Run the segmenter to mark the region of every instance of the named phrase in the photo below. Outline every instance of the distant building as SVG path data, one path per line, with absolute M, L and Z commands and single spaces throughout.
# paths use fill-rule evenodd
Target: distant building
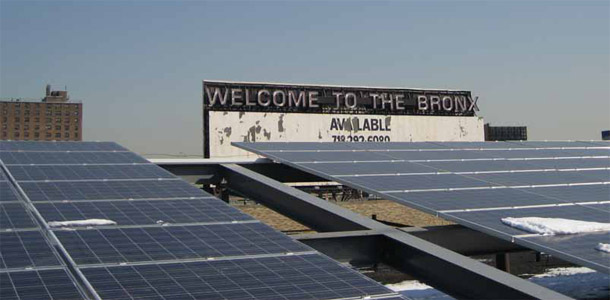
M 602 138 L 602 140 L 610 140 L 610 130 L 606 130 L 601 132 Z
M 489 123 L 484 125 L 484 133 L 486 141 L 496 141 L 519 140 L 527 140 L 527 126 L 492 126 L 491 127 Z
M 68 96 L 67 91 L 52 91 L 50 85 L 47 85 L 45 97 L 40 102 L 34 101 L 24 101 L 18 100 L 0 101 L 0 140 L 23 140 L 46 141 L 54 140 L 61 141 L 82 141 L 82 103 L 71 103 Z

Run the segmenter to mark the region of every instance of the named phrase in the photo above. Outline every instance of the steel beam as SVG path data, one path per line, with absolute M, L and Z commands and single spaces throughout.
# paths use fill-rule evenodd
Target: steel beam
M 382 248 L 381 258 L 383 262 L 416 278 L 446 293 L 459 298 L 474 299 L 571 299 L 563 295 L 494 268 L 434 244 L 395 228 L 382 224 L 313 196 L 235 164 L 224 164 L 222 172 L 230 189 L 257 201 L 318 231 L 338 231 L 375 230 L 382 238 L 379 244 Z

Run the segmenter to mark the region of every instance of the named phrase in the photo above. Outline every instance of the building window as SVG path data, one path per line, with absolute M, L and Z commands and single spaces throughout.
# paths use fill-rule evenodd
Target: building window
M 8 127 L 8 125 L 7 124 L 3 124 L 2 127 L 2 129 L 6 130 Z
M 61 118 L 56 118 L 55 122 L 57 123 L 61 123 Z
M 24 137 L 27 137 L 25 138 L 29 137 L 29 132 L 24 132 Z
M 79 134 L 78 133 L 74 133 L 74 138 L 78 138 Z
M 52 126 L 50 125 L 46 125 L 46 129 L 49 130 L 53 129 L 52 128 Z
M 24 130 L 29 130 L 29 124 L 24 124 Z
M 15 137 L 19 137 L 20 136 L 20 132 L 15 132 L 14 135 Z
M 14 122 L 20 122 L 20 117 L 15 117 L 14 120 Z
M 52 137 L 52 135 L 49 131 L 48 133 L 47 131 L 46 136 L 48 138 Z
M 79 115 L 79 113 L 80 112 L 76 111 L 75 110 L 74 115 Z
M 40 122 L 40 118 L 38 117 L 36 117 L 35 120 L 36 123 Z
M 56 125 L 55 128 L 55 130 L 61 130 L 61 126 L 60 125 Z
M 16 109 L 15 112 L 16 115 L 20 115 L 21 113 L 19 109 Z
M 47 109 L 46 114 L 47 116 L 51 116 L 52 115 L 52 111 L 48 110 Z
M 68 118 L 66 118 L 64 123 L 66 124 L 70 124 L 70 119 Z
M 34 129 L 35 127 L 35 130 L 39 130 L 40 128 L 40 126 L 39 125 L 35 125 Z
M 39 138 L 40 134 L 39 132 L 35 132 L 34 135 L 35 138 Z
M 46 118 L 46 123 L 51 123 L 52 122 L 52 118 Z
M 15 107 L 18 108 L 22 105 L 19 103 L 15 103 Z
M 69 138 L 70 134 L 69 136 L 69 132 L 65 132 L 64 135 L 65 138 Z
M 61 111 L 55 111 L 55 116 L 61 116 Z
M 30 122 L 30 118 L 29 117 L 25 117 L 24 120 L 24 122 Z
M 61 133 L 56 133 L 55 137 L 58 138 L 62 137 L 61 136 Z
M 24 115 L 30 115 L 30 110 L 25 110 L 24 113 Z

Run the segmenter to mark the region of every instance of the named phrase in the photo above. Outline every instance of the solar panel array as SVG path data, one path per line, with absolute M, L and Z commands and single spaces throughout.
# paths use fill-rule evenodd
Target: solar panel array
M 465 226 L 541 251 L 553 254 L 566 260 L 604 272 L 610 272 L 610 254 L 595 250 L 598 243 L 610 243 L 610 236 L 607 232 L 556 236 L 542 236 L 518 230 L 503 224 L 500 219 L 507 217 L 537 217 L 560 218 L 609 223 L 610 216 L 610 142 L 431 142 L 409 143 L 234 143 L 239 147 L 319 176 L 336 181 L 456 222 Z
M 397 294 L 353 270 L 325 257 L 314 250 L 274 230 L 207 193 L 183 181 L 139 156 L 114 143 L 92 142 L 0 142 L 0 158 L 2 166 L 10 175 L 1 177 L 3 186 L 0 212 L 1 238 L 0 269 L 2 289 L 0 299 L 63 299 L 87 297 L 113 299 L 336 299 L 355 297 L 371 297 L 377 299 L 396 298 Z M 105 223 L 90 223 L 86 226 L 71 226 L 64 222 L 88 220 L 105 219 Z M 31 274 L 36 280 L 25 281 L 14 270 Z M 46 295 L 27 293 L 45 288 Z M 71 265 L 74 274 L 65 271 L 65 264 Z M 57 244 L 56 249 L 49 246 L 50 240 Z M 58 290 L 55 285 L 64 288 L 64 292 Z
M 84 295 L 71 277 L 55 249 L 50 244 L 43 229 L 39 226 L 32 215 L 27 202 L 21 197 L 10 183 L 3 169 L 0 167 L 0 299 L 82 299 Z

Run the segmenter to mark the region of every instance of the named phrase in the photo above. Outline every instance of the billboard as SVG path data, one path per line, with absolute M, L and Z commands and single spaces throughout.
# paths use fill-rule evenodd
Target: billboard
M 204 156 L 211 157 L 238 158 L 254 155 L 233 147 L 229 143 L 236 141 L 256 142 L 260 141 L 345 142 L 439 141 L 484 141 L 483 120 L 476 116 L 478 99 L 467 91 L 335 86 L 203 81 Z

